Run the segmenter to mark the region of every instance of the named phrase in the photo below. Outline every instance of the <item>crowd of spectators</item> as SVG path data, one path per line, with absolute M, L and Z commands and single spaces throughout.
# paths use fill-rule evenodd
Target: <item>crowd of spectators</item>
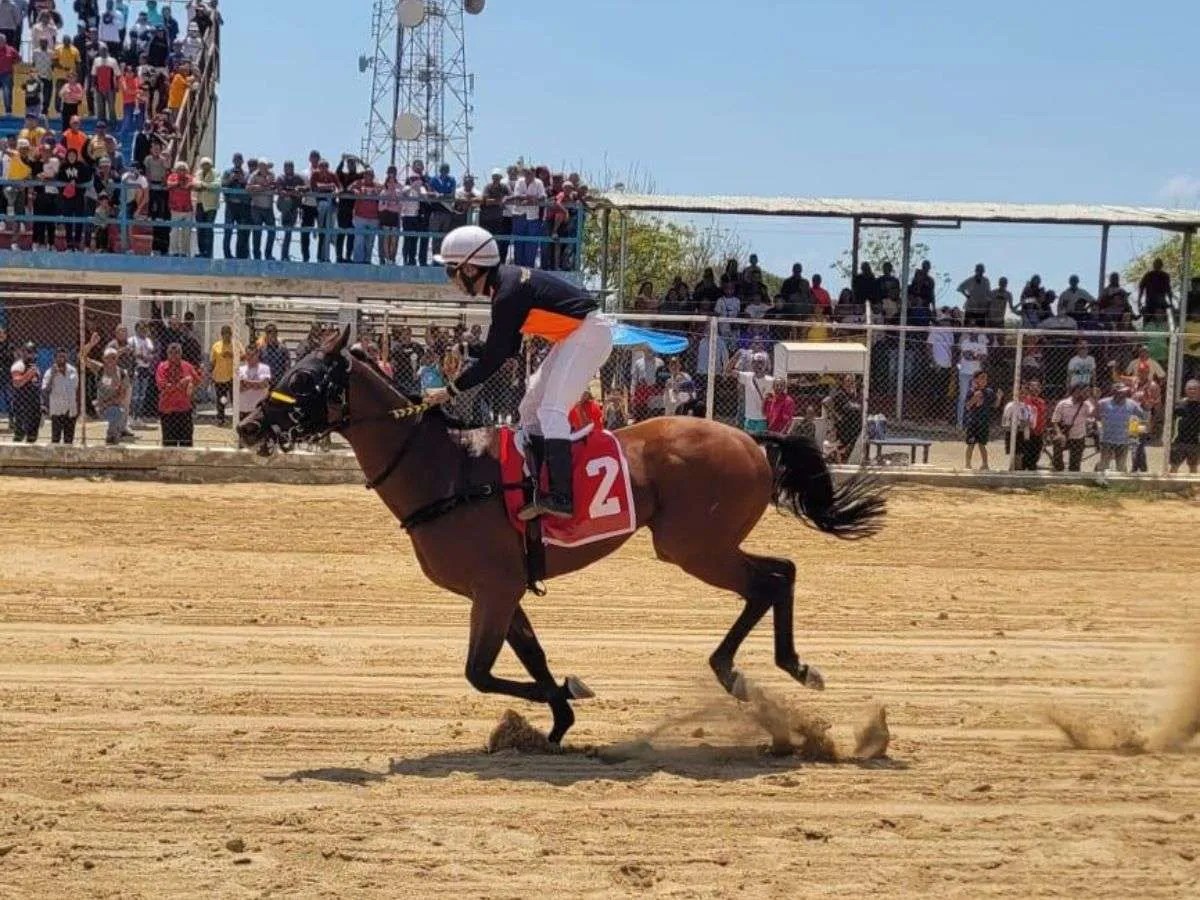
M 126 246 L 115 224 L 123 218 L 171 219 L 173 192 L 186 192 L 188 219 L 203 190 L 184 166 L 170 164 L 176 147 L 178 114 L 192 88 L 209 31 L 221 22 L 215 0 L 195 0 L 186 4 L 186 24 L 175 19 L 169 6 L 149 0 L 133 21 L 124 0 L 105 0 L 103 12 L 93 0 L 77 0 L 74 5 L 79 24 L 75 37 L 62 33 L 63 22 L 50 0 L 26 7 L 28 19 L 12 15 L 22 0 L 0 0 L 0 24 L 30 22 L 30 69 L 25 81 L 25 126 L 0 145 L 0 216 L 34 216 L 33 222 L 10 218 L 5 238 L 19 248 L 112 252 Z M 12 49 L 21 39 L 20 28 L 0 30 L 0 94 L 11 84 L 15 68 L 4 74 L 4 58 L 14 64 Z M 167 227 L 154 230 L 154 247 L 164 254 L 172 249 Z M 90 133 L 83 127 L 85 112 L 96 119 Z M 72 220 L 61 224 L 52 221 L 57 217 Z M 17 31 L 9 45 L 7 31 Z

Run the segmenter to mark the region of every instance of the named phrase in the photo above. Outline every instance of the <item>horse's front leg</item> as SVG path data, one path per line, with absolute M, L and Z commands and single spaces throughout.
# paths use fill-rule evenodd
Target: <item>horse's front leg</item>
M 576 721 L 569 700 L 574 699 L 583 699 L 593 695 L 579 679 L 569 676 L 562 686 L 558 686 L 549 669 L 545 653 L 524 610 L 518 605 L 511 619 L 507 637 L 508 644 L 529 674 L 546 690 L 549 704 L 553 717 L 553 726 L 548 736 L 549 741 L 557 744 Z

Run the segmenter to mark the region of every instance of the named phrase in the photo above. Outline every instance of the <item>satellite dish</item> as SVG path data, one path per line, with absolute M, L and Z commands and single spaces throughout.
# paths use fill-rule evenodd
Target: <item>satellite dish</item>
M 485 6 L 485 0 L 465 0 L 464 7 L 467 13 L 474 15 L 480 14 L 483 10 Z
M 412 113 L 404 113 L 396 118 L 394 130 L 395 136 L 400 140 L 415 140 L 421 137 L 424 131 L 424 123 L 420 117 Z
M 426 9 L 423 0 L 403 0 L 398 7 L 398 18 L 401 25 L 407 28 L 414 28 L 418 26 L 426 19 Z

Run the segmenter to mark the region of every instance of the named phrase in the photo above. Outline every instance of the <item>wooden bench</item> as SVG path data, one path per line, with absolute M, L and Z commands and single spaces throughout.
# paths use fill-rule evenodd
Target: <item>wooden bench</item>
M 917 449 L 921 449 L 923 453 L 922 463 L 928 464 L 930 448 L 933 442 L 931 440 L 919 438 L 891 437 L 882 439 L 872 439 L 868 441 L 869 447 L 874 447 L 876 451 L 875 460 L 876 464 L 882 464 L 884 447 L 898 447 L 910 449 L 911 463 L 916 465 Z

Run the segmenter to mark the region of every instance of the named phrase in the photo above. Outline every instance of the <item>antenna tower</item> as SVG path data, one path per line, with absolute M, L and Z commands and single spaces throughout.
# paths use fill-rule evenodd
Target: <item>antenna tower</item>
M 465 14 L 482 12 L 483 0 L 373 0 L 371 32 L 374 45 L 373 56 L 359 57 L 359 72 L 371 71 L 370 111 L 362 144 L 362 158 L 377 169 L 385 164 L 404 168 L 415 159 L 423 159 L 431 172 L 445 161 L 460 174 L 470 170 L 470 138 L 474 76 L 466 70 Z

